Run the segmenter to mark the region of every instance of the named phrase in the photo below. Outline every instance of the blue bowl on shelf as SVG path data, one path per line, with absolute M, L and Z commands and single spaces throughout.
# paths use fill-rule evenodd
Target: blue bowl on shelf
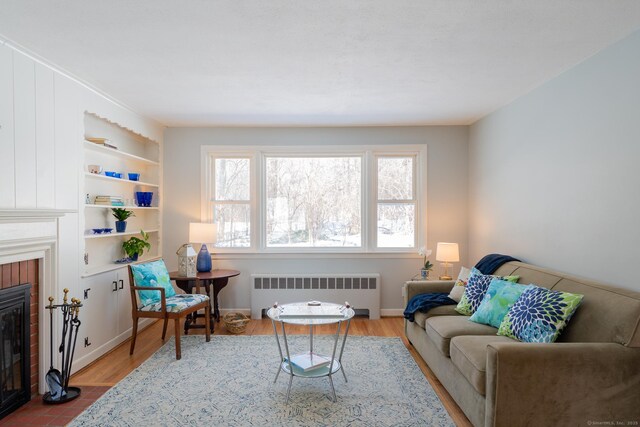
M 121 179 L 123 178 L 123 174 L 121 173 L 117 173 L 116 172 L 115 177 Z
M 94 234 L 102 234 L 104 231 L 104 229 L 102 228 L 93 228 L 92 230 Z
M 117 178 L 118 173 L 113 171 L 105 171 L 105 175 L 109 177 L 112 177 Z
M 102 231 L 103 233 L 107 234 L 112 232 L 113 230 L 113 228 L 103 228 Z
M 139 181 L 140 177 L 140 173 L 128 173 L 128 176 L 129 180 L 134 181 Z

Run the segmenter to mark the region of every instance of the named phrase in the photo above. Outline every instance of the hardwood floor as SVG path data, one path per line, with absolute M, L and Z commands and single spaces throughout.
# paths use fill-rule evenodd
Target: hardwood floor
M 138 334 L 134 356 L 129 356 L 129 341 L 127 341 L 97 361 L 72 376 L 70 381 L 73 386 L 113 386 L 142 363 L 164 344 L 161 340 L 162 322 L 156 322 Z M 408 342 L 404 336 L 404 326 L 402 318 L 396 317 L 377 320 L 372 320 L 361 318 L 353 318 L 349 332 L 350 335 L 401 337 L 420 368 L 442 402 L 457 426 L 471 426 L 470 422 L 442 385 L 414 349 Z M 251 320 L 247 327 L 245 335 L 273 335 L 273 330 L 271 321 L 267 319 Z M 308 328 L 302 326 L 296 327 L 287 328 L 287 334 L 308 334 Z M 333 325 L 317 326 L 316 333 L 321 334 L 334 333 Z M 215 334 L 221 335 L 229 334 L 221 323 L 216 325 Z M 169 328 L 166 340 L 173 340 L 173 328 Z M 203 330 L 191 330 L 189 334 L 204 334 Z

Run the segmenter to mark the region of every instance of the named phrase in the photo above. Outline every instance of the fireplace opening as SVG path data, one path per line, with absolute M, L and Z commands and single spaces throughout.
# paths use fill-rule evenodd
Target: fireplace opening
M 0 290 L 0 419 L 30 400 L 31 390 L 30 357 L 30 296 L 31 284 L 25 284 Z

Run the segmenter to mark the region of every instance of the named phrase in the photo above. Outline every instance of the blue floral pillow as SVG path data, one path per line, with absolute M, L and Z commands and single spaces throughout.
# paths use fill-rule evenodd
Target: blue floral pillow
M 455 309 L 459 313 L 465 315 L 472 315 L 477 309 L 485 295 L 492 280 L 496 278 L 513 282 L 517 282 L 520 276 L 501 276 L 483 275 L 480 271 L 475 268 L 472 268 L 470 276 L 462 298 Z
M 552 343 L 557 339 L 561 331 L 566 325 L 583 299 L 583 295 L 549 290 L 549 289 L 534 286 L 524 291 L 505 316 L 498 330 L 498 335 L 504 335 L 525 342 Z
M 477 310 L 468 320 L 478 323 L 486 324 L 497 328 L 499 327 L 505 315 L 525 290 L 534 285 L 523 285 L 499 279 L 492 279 L 486 293 Z
M 141 287 L 163 287 L 165 290 L 165 297 L 168 298 L 177 295 L 171 283 L 168 271 L 163 260 L 158 260 L 153 262 L 135 265 L 131 265 L 132 273 L 135 285 Z M 154 290 L 138 290 L 138 294 L 141 307 L 160 301 L 161 295 L 160 291 Z

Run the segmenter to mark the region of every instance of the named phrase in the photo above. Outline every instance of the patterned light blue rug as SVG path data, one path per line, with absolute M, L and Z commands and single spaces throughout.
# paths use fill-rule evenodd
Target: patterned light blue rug
M 167 343 L 137 369 L 106 393 L 72 422 L 72 426 L 274 426 L 454 426 L 453 422 L 412 357 L 399 338 L 364 337 L 350 336 L 347 341 L 343 360 L 349 383 L 338 373 L 333 376 L 338 402 L 332 402 L 328 378 L 293 378 L 290 404 L 284 404 L 289 376 L 281 372 L 277 382 L 273 384 L 279 357 L 274 336 L 213 336 L 210 343 L 206 343 L 203 336 L 184 336 L 182 342 L 182 360 L 176 362 L 173 339 Z M 289 343 L 293 353 L 308 350 L 308 336 L 289 336 Z M 325 335 L 314 338 L 316 352 L 330 352 L 331 341 Z

